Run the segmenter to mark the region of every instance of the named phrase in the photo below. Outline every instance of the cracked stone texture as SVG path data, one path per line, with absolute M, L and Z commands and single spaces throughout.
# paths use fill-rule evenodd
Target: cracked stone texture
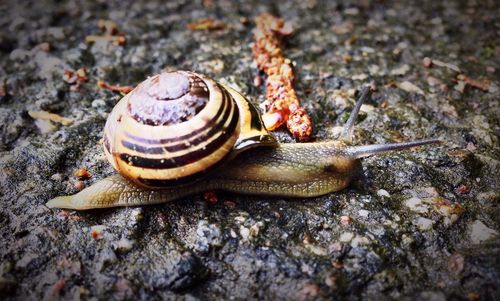
M 0 78 L 8 93 L 0 95 L 0 297 L 4 300 L 94 300 L 225 299 L 352 300 L 386 298 L 405 300 L 492 300 L 500 298 L 499 123 L 499 4 L 495 1 L 324 1 L 305 0 L 270 4 L 265 1 L 179 1 L 135 3 L 131 1 L 3 1 L 0 5 Z M 285 42 L 285 55 L 295 63 L 297 93 L 314 120 L 316 140 L 332 139 L 344 123 L 353 104 L 353 91 L 372 80 L 379 88 L 364 107 L 355 132 L 355 144 L 382 143 L 436 137 L 444 140 L 442 145 L 364 159 L 363 177 L 341 192 L 307 200 L 245 196 L 219 192 L 217 204 L 210 204 L 200 195 L 157 206 L 76 212 L 49 209 L 43 205 L 54 196 L 76 192 L 77 179 L 72 173 L 85 166 L 92 176 L 84 181 L 87 186 L 112 173 L 99 145 L 106 116 L 121 95 L 96 87 L 99 79 L 115 84 L 133 85 L 164 69 L 193 69 L 237 88 L 258 105 L 265 95 L 264 88 L 253 85 L 257 71 L 251 55 L 253 16 L 267 10 L 293 23 L 297 32 Z M 86 35 L 100 34 L 97 19 L 114 20 L 128 39 L 124 47 L 107 43 L 85 44 Z M 63 79 L 64 69 L 74 69 L 87 68 L 89 80 L 75 92 Z M 28 111 L 45 110 L 75 120 L 69 127 L 30 118 Z M 189 31 L 186 24 L 204 18 L 214 18 L 228 25 L 216 31 Z M 456 77 L 460 73 L 487 85 L 482 91 Z M 293 142 L 288 133 L 279 130 L 276 135 L 281 142 Z

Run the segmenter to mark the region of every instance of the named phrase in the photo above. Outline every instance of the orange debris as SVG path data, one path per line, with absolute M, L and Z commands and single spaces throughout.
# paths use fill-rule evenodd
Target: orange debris
M 281 38 L 293 33 L 293 27 L 282 19 L 267 13 L 263 13 L 255 18 L 256 26 L 253 32 L 255 41 L 252 47 L 255 61 L 259 69 L 268 76 L 266 84 L 266 99 L 265 112 L 263 115 L 263 120 L 265 125 L 268 130 L 273 130 L 286 123 L 289 130 L 295 138 L 301 141 L 305 141 L 310 139 L 312 132 L 312 122 L 306 111 L 300 106 L 300 102 L 293 87 L 294 74 L 292 68 L 290 60 L 285 58 L 281 46 Z

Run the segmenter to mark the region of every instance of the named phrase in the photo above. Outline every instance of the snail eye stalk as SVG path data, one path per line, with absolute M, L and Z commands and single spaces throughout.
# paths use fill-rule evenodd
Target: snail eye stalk
M 360 109 L 363 103 L 371 96 L 371 92 L 370 85 L 366 85 L 363 89 L 359 98 L 356 103 L 354 108 L 351 113 L 349 118 L 344 127 L 339 139 L 340 140 L 347 144 L 352 144 L 352 139 L 355 122 L 359 114 Z

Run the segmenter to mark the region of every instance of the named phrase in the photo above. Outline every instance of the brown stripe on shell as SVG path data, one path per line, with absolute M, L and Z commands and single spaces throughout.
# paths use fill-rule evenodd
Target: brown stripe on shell
M 209 129 L 212 124 L 206 124 L 206 125 L 195 130 L 194 130 L 188 134 L 172 138 L 158 139 L 149 139 L 145 138 L 125 132 L 126 137 L 140 143 L 153 145 L 158 144 L 164 144 L 181 141 L 189 139 Z M 224 96 L 224 101 L 232 103 L 230 94 L 227 93 L 224 88 L 223 88 L 217 84 L 217 86 L 222 93 L 223 98 Z M 221 106 L 215 115 L 212 120 L 218 120 L 223 112 L 224 112 L 226 103 L 224 103 L 224 106 Z
M 141 157 L 124 153 L 120 154 L 120 159 L 125 162 L 134 167 L 154 169 L 164 169 L 180 167 L 187 165 L 208 156 L 225 143 L 235 130 L 238 124 L 239 112 L 235 110 L 228 128 L 222 129 L 222 134 L 217 138 L 206 145 L 201 149 L 190 152 L 180 156 L 163 159 Z
M 207 129 L 209 131 L 190 140 L 186 139 L 179 139 L 175 141 L 183 141 L 183 142 L 171 145 L 159 146 L 160 147 L 152 146 L 144 146 L 127 141 L 122 141 L 122 145 L 126 148 L 134 151 L 139 153 L 148 154 L 161 154 L 166 151 L 171 152 L 176 152 L 196 147 L 199 144 L 223 130 L 224 125 L 224 121 L 228 119 L 232 109 L 234 105 L 229 99 L 226 94 L 223 108 L 225 112 L 221 120 L 223 122 L 216 123 L 217 119 L 221 116 L 216 116 L 216 118 L 207 121 L 203 129 Z
M 194 174 L 189 175 L 181 177 L 174 179 L 151 179 L 139 177 L 136 179 L 139 183 L 145 186 L 154 188 L 171 187 L 177 185 L 182 185 L 192 183 L 202 178 L 206 175 L 212 172 L 227 162 L 228 157 L 223 159 L 211 166 Z

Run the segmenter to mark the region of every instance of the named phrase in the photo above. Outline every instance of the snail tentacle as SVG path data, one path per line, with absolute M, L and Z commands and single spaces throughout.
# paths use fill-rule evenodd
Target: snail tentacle
M 371 90 L 370 86 L 365 86 L 363 89 L 359 98 L 356 102 L 355 106 L 351 112 L 350 116 L 348 120 L 344 126 L 343 130 L 339 139 L 347 144 L 351 144 L 352 142 L 354 128 L 355 122 L 359 114 L 360 109 L 363 104 L 371 95 Z
M 442 142 L 441 140 L 437 139 L 425 139 L 427 140 L 422 140 L 399 143 L 379 144 L 357 146 L 353 146 L 346 149 L 347 153 L 354 158 L 358 159 L 381 153 L 403 150 L 420 146 L 428 145 L 433 144 L 438 144 Z

